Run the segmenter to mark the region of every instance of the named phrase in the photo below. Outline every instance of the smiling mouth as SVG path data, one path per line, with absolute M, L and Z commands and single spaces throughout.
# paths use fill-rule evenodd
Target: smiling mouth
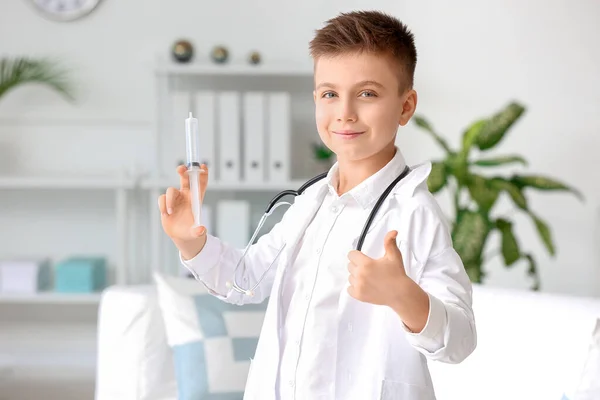
M 344 137 L 355 137 L 360 135 L 364 133 L 364 131 L 351 131 L 345 130 L 343 131 L 333 131 L 334 134 Z

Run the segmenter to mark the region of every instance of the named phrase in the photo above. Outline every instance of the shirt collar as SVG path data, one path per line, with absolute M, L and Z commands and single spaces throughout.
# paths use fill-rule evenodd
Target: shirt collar
M 350 197 L 356 201 L 363 209 L 369 208 L 381 195 L 384 191 L 402 172 L 406 165 L 405 160 L 398 146 L 394 156 L 385 166 L 355 187 L 340 197 Z M 336 188 L 339 176 L 338 173 L 338 164 L 336 163 L 329 171 L 325 180 L 329 191 L 337 196 Z

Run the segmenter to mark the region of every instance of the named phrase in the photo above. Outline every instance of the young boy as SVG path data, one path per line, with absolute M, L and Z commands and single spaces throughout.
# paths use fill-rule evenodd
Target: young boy
M 471 285 L 459 256 L 455 252 L 444 218 L 426 184 L 431 164 L 416 165 L 390 192 L 373 221 L 361 251 L 354 249 L 368 215 L 387 186 L 406 169 L 404 158 L 394 142 L 398 128 L 407 124 L 415 111 L 418 96 L 412 88 L 416 57 L 413 35 L 399 20 L 379 12 L 350 12 L 328 21 L 309 44 L 314 63 L 314 97 L 317 129 L 322 140 L 337 156 L 337 162 L 323 179 L 298 196 L 281 221 L 250 248 L 235 276 L 240 287 L 252 288 L 276 257 L 277 261 L 252 296 L 232 290 L 228 283 L 243 252 L 206 233 L 204 226 L 193 230 L 188 179 L 184 167 L 179 167 L 181 189 L 170 188 L 159 200 L 163 228 L 179 249 L 182 263 L 219 298 L 237 304 L 269 301 L 257 350 L 248 377 L 245 399 L 317 400 L 321 399 L 360 400 L 382 399 L 415 400 L 436 399 L 426 360 L 460 363 L 476 348 L 476 330 L 472 308 Z M 200 178 L 201 187 L 206 190 L 209 171 Z

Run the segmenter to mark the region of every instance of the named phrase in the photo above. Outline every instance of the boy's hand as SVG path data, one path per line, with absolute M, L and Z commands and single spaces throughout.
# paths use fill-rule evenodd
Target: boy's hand
M 390 231 L 384 239 L 385 254 L 380 259 L 372 259 L 360 251 L 354 250 L 348 254 L 349 263 L 348 268 L 350 275 L 348 293 L 357 300 L 378 305 L 386 305 L 395 310 L 409 329 L 414 332 L 420 332 L 426 324 L 429 312 L 429 299 L 427 294 L 407 275 L 404 267 L 402 255 L 396 243 L 397 231 Z
M 158 205 L 161 215 L 161 220 L 164 231 L 172 240 L 181 253 L 184 259 L 190 259 L 200 252 L 206 242 L 205 227 L 193 227 L 194 223 L 193 214 L 191 208 L 191 198 L 189 177 L 185 166 L 181 165 L 177 168 L 177 172 L 180 178 L 180 185 L 179 189 L 172 187 L 168 188 L 165 194 L 161 195 L 158 200 Z M 199 176 L 200 197 L 204 198 L 208 180 L 208 170 L 206 165 L 201 165 L 205 172 L 201 172 Z

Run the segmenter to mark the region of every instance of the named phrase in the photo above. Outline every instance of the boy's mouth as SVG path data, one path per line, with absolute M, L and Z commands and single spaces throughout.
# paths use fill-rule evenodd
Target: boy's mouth
M 332 132 L 343 139 L 352 139 L 359 136 L 365 132 L 363 131 L 357 131 L 345 130 L 342 130 L 338 131 L 334 131 Z

